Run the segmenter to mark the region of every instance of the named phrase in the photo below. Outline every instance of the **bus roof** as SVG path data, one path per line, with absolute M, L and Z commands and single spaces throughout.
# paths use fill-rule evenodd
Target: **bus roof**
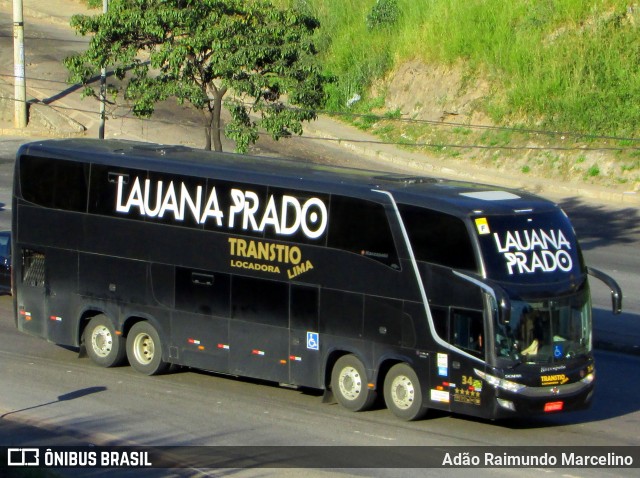
M 371 198 L 371 190 L 388 191 L 399 202 L 467 215 L 474 214 L 511 214 L 522 211 L 558 209 L 556 204 L 521 190 L 506 189 L 484 184 L 431 177 L 325 165 L 299 160 L 245 155 L 207 151 L 183 146 L 164 145 L 115 139 L 105 139 L 74 138 L 69 139 L 45 140 L 23 144 L 17 154 L 55 158 L 199 177 L 311 191 Z

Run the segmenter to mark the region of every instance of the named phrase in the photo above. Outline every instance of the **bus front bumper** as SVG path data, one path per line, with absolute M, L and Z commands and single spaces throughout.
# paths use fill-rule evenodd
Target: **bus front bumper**
M 494 412 L 496 418 L 517 417 L 548 414 L 586 409 L 590 406 L 595 386 L 593 380 L 582 380 L 577 382 L 562 385 L 539 387 L 525 387 L 517 392 L 508 391 L 496 388 Z

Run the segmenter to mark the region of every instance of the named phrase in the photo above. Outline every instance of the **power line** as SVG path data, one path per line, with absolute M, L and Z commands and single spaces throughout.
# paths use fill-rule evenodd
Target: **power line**
M 555 131 L 531 129 L 515 127 L 488 125 L 482 125 L 467 123 L 460 123 L 422 119 L 395 117 L 387 115 L 377 115 L 370 113 L 359 113 L 343 111 L 325 110 L 312 110 L 317 113 L 329 116 L 342 116 L 360 118 L 369 120 L 388 121 L 392 121 L 415 124 L 428 124 L 434 126 L 440 126 L 456 128 L 491 130 L 525 134 L 534 134 L 552 136 L 567 136 L 579 138 L 608 140 L 619 141 L 640 141 L 640 138 L 632 137 L 621 137 L 606 135 L 598 135 L 590 133 L 562 131 Z M 287 106 L 286 108 L 299 111 L 313 111 Z M 251 105 L 251 103 L 245 103 L 245 105 Z
M 41 37 L 25 35 L 25 40 L 32 41 L 60 42 L 69 43 L 76 43 L 81 44 L 86 46 L 89 42 L 91 38 L 87 38 L 87 40 L 78 40 L 63 38 Z M 13 36 L 5 34 L 0 34 L 0 39 L 6 39 L 13 38 Z
M 622 152 L 635 152 L 640 151 L 640 147 L 593 146 L 522 146 L 467 144 L 395 141 L 366 140 L 344 137 L 334 138 L 318 137 L 301 134 L 303 135 L 290 135 L 291 138 L 339 143 L 353 143 L 377 145 L 403 146 L 413 148 L 420 148 L 443 149 L 447 148 L 458 149 L 525 151 L 579 151 L 590 152 L 599 151 Z M 112 121 L 131 120 L 149 124 L 159 124 L 190 127 L 204 127 L 202 123 L 158 119 L 154 118 L 141 118 L 125 114 L 119 115 L 112 112 L 107 117 Z M 82 109 L 56 105 L 47 105 L 53 109 L 99 116 L 100 113 L 94 110 Z M 258 132 L 259 136 L 268 137 L 272 135 L 267 132 Z M 222 127 L 221 132 L 226 131 Z
M 638 151 L 640 147 L 606 146 L 525 146 L 442 143 L 410 141 L 365 140 L 341 137 L 337 138 L 320 138 L 302 135 L 294 135 L 300 138 L 336 142 L 344 142 L 400 146 L 418 148 L 442 149 L 446 148 L 459 149 L 528 151 L 615 151 L 619 152 Z M 640 138 L 619 137 L 580 133 L 546 131 L 542 130 L 531 130 L 498 126 L 480 125 L 390 117 L 383 115 L 361 114 L 344 111 L 340 112 L 328 110 L 311 110 L 293 107 L 286 107 L 287 109 L 305 112 L 313 112 L 330 116 L 355 117 L 380 120 L 429 124 L 438 127 L 448 127 L 475 128 L 489 130 L 505 131 L 522 134 L 536 134 L 553 136 L 578 137 L 596 140 L 638 142 Z M 161 124 L 169 124 L 192 127 L 201 125 L 190 122 L 182 122 L 170 121 L 152 118 L 141 118 L 133 116 L 120 115 L 113 112 L 109 114 L 110 120 L 128 119 Z M 39 100 L 26 102 L 46 104 L 54 109 L 94 115 L 100 114 L 93 110 L 75 108 L 54 104 Z M 61 81 L 44 78 L 30 77 L 29 80 L 67 86 L 69 90 L 76 90 L 84 86 L 79 84 L 71 84 Z M 0 74 L 0 77 L 15 79 L 14 75 Z M 250 108 L 253 103 L 242 103 Z M 56 91 L 60 95 L 59 89 L 50 91 Z M 269 135 L 269 133 L 258 133 L 264 135 Z
M 624 141 L 631 142 L 640 142 L 640 137 L 627 137 L 571 131 L 555 131 L 504 126 L 474 124 L 470 123 L 461 123 L 401 117 L 389 115 L 378 115 L 371 113 L 359 113 L 348 111 L 342 111 L 318 109 L 314 110 L 290 106 L 283 107 L 292 111 L 321 114 L 329 116 L 336 116 L 350 118 L 357 118 L 378 121 L 386 121 L 413 124 L 426 124 L 440 128 L 442 127 L 471 129 L 506 132 L 518 134 L 545 135 L 543 136 L 581 138 L 591 140 Z M 27 77 L 28 80 L 49 83 L 66 85 L 70 88 L 77 89 L 86 86 L 78 84 L 73 85 L 63 81 L 34 77 Z M 16 76 L 9 74 L 0 74 L 0 77 L 12 79 Z M 242 102 L 244 106 L 251 107 L 255 104 L 248 102 Z M 95 77 L 87 85 L 96 82 L 100 77 Z
M 48 83 L 52 83 L 62 85 L 71 86 L 75 86 L 67 82 L 59 80 L 48 79 L 48 78 L 33 77 L 26 75 L 26 79 L 39 82 Z M 15 79 L 15 75 L 9 74 L 4 74 L 0 73 L 0 77 L 5 78 L 7 78 L 11 80 Z

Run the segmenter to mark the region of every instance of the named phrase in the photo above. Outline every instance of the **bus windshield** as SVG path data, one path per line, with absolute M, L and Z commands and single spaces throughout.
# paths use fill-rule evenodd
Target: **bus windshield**
M 591 307 L 588 287 L 586 280 L 580 291 L 569 296 L 530 300 L 511 300 L 511 316 L 508 324 L 497 320 L 494 326 L 495 334 L 496 354 L 498 358 L 512 361 L 515 365 L 521 363 L 551 363 L 575 358 L 589 353 L 592 347 L 591 328 Z

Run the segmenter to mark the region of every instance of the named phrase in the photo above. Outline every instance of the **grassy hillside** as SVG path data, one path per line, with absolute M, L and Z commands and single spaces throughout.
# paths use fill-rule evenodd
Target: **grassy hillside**
M 494 94 L 486 99 L 486 112 L 498 123 L 524 122 L 562 130 L 574 130 L 601 135 L 636 136 L 640 128 L 640 6 L 622 0 L 354 0 L 296 0 L 320 18 L 322 26 L 318 42 L 325 56 L 327 72 L 337 77 L 329 105 L 339 109 L 356 92 L 360 93 L 400 62 L 417 58 L 428 64 L 464 62 L 467 75 L 485 74 L 494 86 Z M 384 11 L 385 4 L 389 11 L 396 4 L 398 15 L 395 21 L 369 28 L 367 18 Z
M 537 171 L 572 179 L 576 177 L 593 182 L 605 180 L 637 189 L 640 182 L 640 22 L 640 5 L 621 0 L 280 0 L 280 4 L 305 8 L 319 18 L 322 26 L 317 37 L 327 72 L 336 80 L 329 88 L 328 109 L 338 112 L 347 110 L 366 115 L 355 119 L 356 123 L 376 131 L 386 140 L 418 144 L 420 149 L 444 152 L 442 145 L 454 146 L 446 154 L 494 162 L 498 166 L 511 162 L 511 168 L 524 174 Z M 410 111 L 390 110 L 385 97 L 395 78 L 389 75 L 403 64 L 416 61 L 434 68 L 456 68 L 462 85 L 472 89 L 480 82 L 485 85 L 483 93 L 473 104 L 473 108 L 487 118 L 489 124 L 517 129 L 479 131 L 462 127 L 445 129 L 418 123 L 411 125 L 398 119 L 411 119 Z M 406 95 L 418 97 L 425 91 L 407 91 Z M 501 146 L 499 152 L 486 152 L 492 146 Z M 462 148 L 464 144 L 478 145 L 483 148 Z M 534 149 L 519 148 L 534 143 Z
M 304 9 L 320 20 L 317 42 L 326 74 L 335 80 L 327 87 L 327 110 L 348 118 L 361 127 L 373 131 L 386 141 L 398 142 L 427 152 L 480 161 L 526 174 L 539 172 L 574 179 L 622 184 L 624 188 L 640 189 L 640 5 L 630 0 L 270 0 L 279 7 Z M 436 87 L 455 82 L 459 95 L 466 94 L 466 114 L 438 122 L 416 112 L 421 104 L 441 102 L 442 111 L 457 103 L 450 92 Z M 432 72 L 417 85 L 405 80 L 414 67 Z M 387 101 L 394 87 L 394 102 Z M 401 77 L 403 65 L 411 66 Z M 403 102 L 402 94 L 413 102 Z M 88 0 L 100 5 L 102 0 Z

